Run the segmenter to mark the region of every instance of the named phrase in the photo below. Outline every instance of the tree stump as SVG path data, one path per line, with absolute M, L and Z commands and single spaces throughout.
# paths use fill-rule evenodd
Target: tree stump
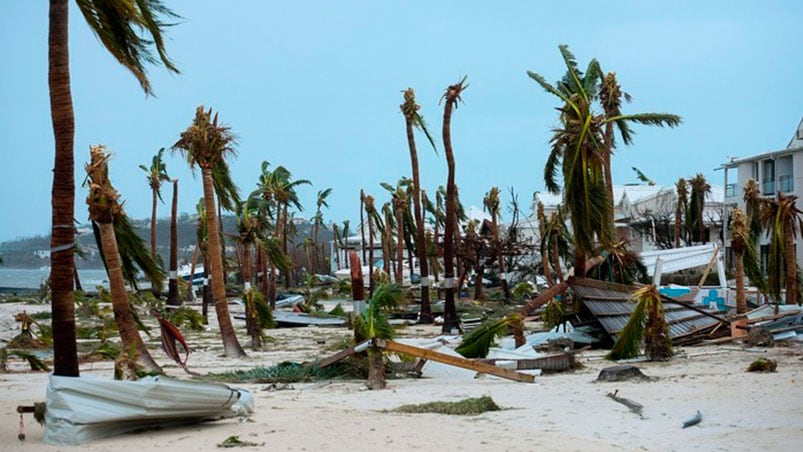
M 750 329 L 748 334 L 745 340 L 745 344 L 749 346 L 772 347 L 776 344 L 772 333 L 761 327 L 755 327 Z
M 617 366 L 603 368 L 598 375 L 597 381 L 608 382 L 615 382 L 631 380 L 641 380 L 648 381 L 651 379 L 643 374 L 639 368 L 631 365 L 619 365 Z

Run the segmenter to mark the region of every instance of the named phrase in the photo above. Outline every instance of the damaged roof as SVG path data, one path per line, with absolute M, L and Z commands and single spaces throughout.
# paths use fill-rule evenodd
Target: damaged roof
M 567 282 L 581 300 L 583 305 L 594 319 L 598 321 L 608 334 L 615 340 L 617 335 L 624 327 L 633 311 L 636 304 L 631 300 L 632 294 L 638 287 L 611 283 L 590 279 L 572 277 Z M 719 325 L 726 321 L 703 309 L 670 298 L 662 295 L 666 319 L 671 339 L 678 345 L 693 342 L 712 332 Z

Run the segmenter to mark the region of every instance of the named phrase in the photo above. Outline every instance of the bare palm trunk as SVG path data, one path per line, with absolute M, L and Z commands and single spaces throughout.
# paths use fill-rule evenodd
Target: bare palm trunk
M 156 229 L 157 219 L 157 206 L 158 196 L 156 188 L 152 188 L 152 198 L 151 221 L 151 229 L 150 233 L 151 245 L 151 255 L 155 262 L 157 256 L 157 233 Z
M 404 244 L 404 235 L 403 212 L 402 204 L 395 207 L 396 212 L 397 234 L 397 248 L 396 253 L 397 257 L 396 270 L 396 281 L 397 285 L 402 286 L 403 284 Z
M 360 195 L 360 217 L 361 225 L 360 229 L 361 235 L 361 241 L 362 261 L 363 265 L 366 261 L 366 250 L 365 227 L 365 217 L 364 219 L 365 210 L 364 201 L 365 197 L 364 192 L 361 188 Z M 348 235 L 346 231 L 344 231 L 346 243 L 348 249 Z M 369 246 L 373 247 L 373 241 Z M 369 220 L 370 223 L 370 217 Z
M 177 306 L 181 305 L 181 301 L 179 297 L 177 268 L 178 266 L 177 234 L 178 198 L 178 180 L 173 180 L 173 193 L 171 211 L 170 234 L 170 246 L 168 291 L 167 304 L 173 306 Z M 192 283 L 192 274 L 190 277 L 190 288 Z
M 442 130 L 442 135 L 447 162 L 448 171 L 447 182 L 446 213 L 444 240 L 444 261 L 445 285 L 446 289 L 444 311 L 444 322 L 442 328 L 443 333 L 448 334 L 459 327 L 456 311 L 455 292 L 454 252 L 455 238 L 457 197 L 455 183 L 455 163 L 451 140 L 450 125 L 453 107 L 459 96 L 462 86 L 458 85 L 448 87 L 445 96 L 445 101 Z
M 553 232 L 551 235 L 551 249 L 552 266 L 556 273 L 557 279 L 558 282 L 562 282 L 564 278 L 560 261 L 558 238 L 557 233 Z
M 373 252 L 374 248 L 373 246 L 374 238 L 373 223 L 370 216 L 368 220 L 369 235 L 370 245 L 368 248 L 368 259 L 369 285 L 369 299 L 372 298 L 374 291 L 374 275 L 373 258 L 374 260 Z
M 246 355 L 237 338 L 229 313 L 225 290 L 225 283 L 223 277 L 223 259 L 217 220 L 215 206 L 215 196 L 211 168 L 202 168 L 203 178 L 204 196 L 206 212 L 213 213 L 207 216 L 209 267 L 211 274 L 211 289 L 226 356 L 231 357 L 241 357 Z
M 537 214 L 539 233 L 541 244 L 540 248 L 541 250 L 541 262 L 545 279 L 546 279 L 548 287 L 554 285 L 550 267 L 549 258 L 551 247 L 551 235 L 547 238 L 546 229 L 546 220 L 543 208 L 543 204 L 539 202 L 537 208 Z
M 501 280 L 501 287 L 506 301 L 511 299 L 510 289 L 508 285 L 506 271 L 503 256 L 503 244 L 500 238 L 497 214 L 495 211 L 492 215 L 492 220 L 497 250 L 498 267 Z
M 799 297 L 797 285 L 797 264 L 794 237 L 794 233 L 793 224 L 794 218 L 785 220 L 783 234 L 784 232 L 785 264 L 785 274 L 786 304 L 797 304 L 799 301 Z
M 74 219 L 75 188 L 74 179 L 74 115 L 70 85 L 68 31 L 68 0 L 50 0 L 49 12 L 48 57 L 48 77 L 51 117 L 55 142 L 55 151 L 52 193 L 51 256 L 51 272 L 50 277 L 52 324 L 54 348 L 54 375 L 79 377 L 74 310 L 73 280 L 75 271 L 74 254 L 74 242 L 75 238 Z
M 615 204 L 614 194 L 611 170 L 611 157 L 613 150 L 613 122 L 608 122 L 605 126 L 604 138 L 605 140 L 605 148 L 603 152 L 604 158 L 604 165 L 605 181 L 608 198 L 611 205 L 608 221 L 612 228 L 614 224 Z
M 190 302 L 195 300 L 194 277 L 196 268 L 197 260 L 199 256 L 199 249 L 197 243 L 194 247 L 193 254 L 191 262 L 190 271 L 188 279 L 188 291 L 187 298 Z
M 747 312 L 748 308 L 745 295 L 745 286 L 744 282 L 745 274 L 743 256 L 743 252 L 733 249 L 734 253 L 734 265 L 736 292 L 736 306 L 737 314 L 743 314 Z
M 114 314 L 124 351 L 128 351 L 135 347 L 138 355 L 137 361 L 143 365 L 147 372 L 162 372 L 161 368 L 153 359 L 139 334 L 125 286 L 113 223 L 98 223 L 107 270 Z

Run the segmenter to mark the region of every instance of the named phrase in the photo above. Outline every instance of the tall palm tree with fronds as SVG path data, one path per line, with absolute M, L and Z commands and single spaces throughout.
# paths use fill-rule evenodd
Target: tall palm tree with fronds
M 675 115 L 649 113 L 645 114 L 623 115 L 620 110 L 622 97 L 628 98 L 621 91 L 615 77 L 612 73 L 604 80 L 599 63 L 593 58 L 584 73 L 579 70 L 575 57 L 564 44 L 560 49 L 567 71 L 562 80 L 553 85 L 538 73 L 528 71 L 528 75 L 547 91 L 560 99 L 563 104 L 558 108 L 560 125 L 553 130 L 552 145 L 545 169 L 545 181 L 548 191 L 558 194 L 561 190 L 555 178 L 560 167 L 563 177 L 563 197 L 571 217 L 575 244 L 575 275 L 584 277 L 585 260 L 599 241 L 605 246 L 613 240 L 613 204 L 610 157 L 614 147 L 613 126 L 617 127 L 626 145 L 633 139 L 628 123 L 675 126 L 680 123 L 680 118 Z M 598 99 L 602 105 L 602 114 L 595 113 L 594 104 Z
M 152 191 L 151 229 L 151 253 L 153 258 L 156 259 L 157 247 L 156 221 L 157 217 L 157 201 L 163 201 L 161 195 L 161 186 L 162 182 L 170 181 L 163 158 L 164 148 L 160 148 L 157 153 L 153 156 L 151 164 L 149 167 L 142 164 L 138 167 L 146 173 L 146 178 Z
M 705 232 L 705 223 L 704 214 L 705 198 L 711 191 L 711 187 L 703 174 L 699 173 L 690 180 L 691 192 L 688 207 L 687 226 L 693 239 L 695 232 L 699 242 L 706 243 Z
M 48 55 L 48 81 L 55 148 L 52 195 L 51 251 L 51 268 L 50 283 L 51 291 L 52 327 L 54 334 L 54 374 L 61 376 L 79 376 L 77 355 L 74 310 L 73 280 L 75 268 L 73 250 L 75 235 L 73 226 L 75 201 L 74 160 L 74 137 L 75 123 L 70 80 L 68 27 L 69 0 L 50 0 L 49 12 Z M 166 54 L 162 33 L 167 24 L 163 18 L 177 18 L 175 14 L 158 0 L 123 0 L 114 2 L 91 0 L 80 0 L 76 2 L 88 24 L 104 46 L 124 67 L 134 74 L 146 94 L 153 93 L 145 69 L 146 64 L 161 62 L 170 72 L 179 72 Z M 159 58 L 154 57 L 151 49 L 155 49 Z
M 779 193 L 777 199 L 762 199 L 761 221 L 770 238 L 769 260 L 767 270 L 767 278 L 768 290 L 776 300 L 781 301 L 781 284 L 785 287 L 787 304 L 799 303 L 800 297 L 798 289 L 798 271 L 795 247 L 795 239 L 803 230 L 803 213 L 796 205 L 797 196 Z
M 434 141 L 427 129 L 423 118 L 419 112 L 420 106 L 416 103 L 414 89 L 408 88 L 404 93 L 404 102 L 400 107 L 405 119 L 407 141 L 411 159 L 412 179 L 412 193 L 416 233 L 416 244 L 421 280 L 421 304 L 419 322 L 425 324 L 432 324 L 433 318 L 429 296 L 429 271 L 427 251 L 425 239 L 425 225 L 421 201 L 421 193 L 419 169 L 417 150 L 414 133 L 414 129 L 418 129 L 423 132 L 435 151 L 437 151 Z
M 281 165 L 272 172 L 272 178 L 270 182 L 270 187 L 277 206 L 277 220 L 276 220 L 278 236 L 282 245 L 282 250 L 285 255 L 288 255 L 288 229 L 290 226 L 289 208 L 292 204 L 298 211 L 303 211 L 303 207 L 300 202 L 296 189 L 302 185 L 311 185 L 310 181 L 305 179 L 293 180 L 291 172 Z M 288 288 L 292 285 L 290 271 L 285 271 L 285 283 Z
M 679 178 L 675 185 L 676 191 L 675 217 L 674 220 L 674 247 L 679 249 L 680 245 L 681 235 L 682 231 L 683 217 L 688 208 L 688 198 L 687 183 L 684 178 Z
M 443 95 L 444 107 L 442 134 L 448 169 L 446 205 L 446 218 L 444 236 L 444 273 L 446 288 L 444 307 L 444 319 L 442 331 L 448 335 L 454 328 L 460 328 L 456 312 L 455 295 L 454 248 L 457 235 L 456 231 L 457 219 L 457 191 L 455 181 L 455 162 L 451 139 L 451 117 L 453 111 L 461 101 L 462 92 L 468 87 L 465 76 L 461 81 L 448 87 Z
M 87 174 L 86 183 L 89 189 L 87 200 L 90 219 L 99 226 L 101 243 L 108 276 L 113 310 L 123 348 L 127 351 L 134 349 L 139 356 L 137 360 L 149 371 L 161 372 L 161 368 L 153 359 L 139 334 L 126 289 L 114 225 L 117 218 L 124 215 L 122 205 L 119 201 L 119 195 L 110 182 L 108 170 L 108 162 L 110 157 L 106 152 L 105 146 L 91 146 L 90 151 L 90 162 L 85 166 Z
M 603 77 L 599 91 L 599 98 L 605 118 L 604 123 L 604 144 L 602 152 L 604 158 L 605 178 L 609 199 L 614 203 L 611 159 L 616 145 L 614 137 L 614 127 L 618 128 L 623 144 L 628 145 L 632 144 L 633 133 L 630 128 L 630 123 L 636 123 L 661 126 L 675 127 L 681 123 L 681 118 L 675 114 L 653 113 L 647 113 L 624 115 L 621 110 L 622 101 L 630 102 L 632 97 L 621 89 L 615 73 L 609 72 Z M 611 209 L 609 221 L 613 224 L 613 211 Z M 639 175 L 644 176 L 637 169 L 633 168 Z
M 173 145 L 173 150 L 184 154 L 191 168 L 200 167 L 202 175 L 205 207 L 207 218 L 207 234 L 209 261 L 209 271 L 211 271 L 211 287 L 222 338 L 225 354 L 230 357 L 246 356 L 238 340 L 228 310 L 223 273 L 223 259 L 215 206 L 215 192 L 212 172 L 227 155 L 235 153 L 235 137 L 228 126 L 218 124 L 217 113 L 213 117 L 211 108 L 205 111 L 203 106 L 198 106 L 192 124 L 181 135 L 180 139 Z

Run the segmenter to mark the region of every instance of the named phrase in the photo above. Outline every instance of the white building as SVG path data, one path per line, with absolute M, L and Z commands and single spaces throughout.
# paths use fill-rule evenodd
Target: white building
M 744 211 L 745 203 L 743 197 L 743 190 L 749 180 L 754 179 L 758 184 L 762 197 L 776 197 L 779 193 L 790 194 L 799 197 L 803 196 L 803 121 L 802 119 L 790 141 L 784 149 L 770 151 L 744 158 L 731 158 L 729 162 L 723 164 L 725 188 L 725 195 L 724 202 L 730 207 L 738 206 Z M 762 264 L 764 267 L 768 254 L 768 246 L 769 240 L 765 235 L 759 245 Z M 798 266 L 803 263 L 803 239 L 799 235 L 796 239 L 796 250 Z M 798 208 L 803 207 L 798 203 Z

